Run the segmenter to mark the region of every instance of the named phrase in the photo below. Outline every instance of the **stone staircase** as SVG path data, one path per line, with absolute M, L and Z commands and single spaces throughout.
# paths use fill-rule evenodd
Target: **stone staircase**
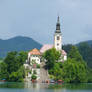
M 43 61 L 40 66 L 40 77 L 39 82 L 41 83 L 47 81 L 45 80 L 49 80 L 48 70 L 45 69 L 45 63 Z

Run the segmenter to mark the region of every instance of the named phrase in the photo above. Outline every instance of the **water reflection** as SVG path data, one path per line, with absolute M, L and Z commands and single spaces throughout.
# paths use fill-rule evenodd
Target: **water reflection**
M 33 84 L 29 82 L 30 83 L 25 83 L 25 88 L 38 89 L 47 89 L 49 86 L 49 84 L 47 84 L 41 83 L 43 84 L 35 83 Z
M 54 89 L 54 91 L 55 92 L 55 90 L 59 89 L 57 90 L 61 89 L 59 90 L 63 89 L 61 90 L 67 90 L 65 89 L 72 90 L 80 90 L 78 89 L 83 90 L 92 90 L 92 83 L 87 84 L 89 83 L 79 84 L 59 84 L 61 85 L 57 84 L 36 84 L 38 83 L 33 84 L 30 82 L 23 83 L 9 82 L 5 82 L 7 83 L 0 82 L 0 88 L 11 88 L 24 89 L 29 89 L 33 90 L 31 89 L 35 90 L 46 89 L 47 90 L 48 89 L 49 90 Z M 60 92 L 61 92 L 61 91 L 60 90 Z M 64 91 L 64 92 L 65 92 L 66 91 Z

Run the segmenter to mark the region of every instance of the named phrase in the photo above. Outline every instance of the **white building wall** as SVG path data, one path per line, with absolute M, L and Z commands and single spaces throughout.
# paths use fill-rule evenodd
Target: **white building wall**
M 67 59 L 67 56 L 64 56 L 64 61 L 68 60 Z
M 38 64 L 40 64 L 40 58 L 42 58 L 38 55 L 32 55 L 28 54 L 28 59 L 31 65 L 32 61 L 34 61 Z
M 54 46 L 56 49 L 57 50 L 62 50 L 62 40 L 61 33 L 55 33 L 54 38 Z M 59 37 L 59 40 L 56 38 Z

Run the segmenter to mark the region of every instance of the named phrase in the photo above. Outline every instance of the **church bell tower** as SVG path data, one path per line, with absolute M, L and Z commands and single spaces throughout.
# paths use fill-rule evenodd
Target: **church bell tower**
M 60 26 L 59 15 L 58 17 L 56 26 L 56 30 L 54 34 L 54 47 L 57 48 L 55 49 L 59 51 L 62 50 L 62 38 Z

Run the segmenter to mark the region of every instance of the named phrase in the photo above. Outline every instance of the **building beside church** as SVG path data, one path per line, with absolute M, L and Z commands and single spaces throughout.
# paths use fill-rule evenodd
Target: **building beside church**
M 60 24 L 59 15 L 57 21 L 56 25 L 56 29 L 54 35 L 54 43 L 52 44 L 47 44 L 43 45 L 41 49 L 40 50 L 36 49 L 36 48 L 29 52 L 28 55 L 28 61 L 31 65 L 32 61 L 34 61 L 38 64 L 40 64 L 41 60 L 41 55 L 46 51 L 52 48 L 56 48 L 56 50 L 61 52 L 61 58 L 60 62 L 63 62 L 67 60 L 67 54 L 62 48 L 62 35 L 60 27 Z
M 40 64 L 41 58 L 41 54 L 39 50 L 35 48 L 36 49 L 34 49 L 28 53 L 28 60 L 30 65 L 32 65 L 32 63 L 33 63 L 37 62 L 35 63 Z

